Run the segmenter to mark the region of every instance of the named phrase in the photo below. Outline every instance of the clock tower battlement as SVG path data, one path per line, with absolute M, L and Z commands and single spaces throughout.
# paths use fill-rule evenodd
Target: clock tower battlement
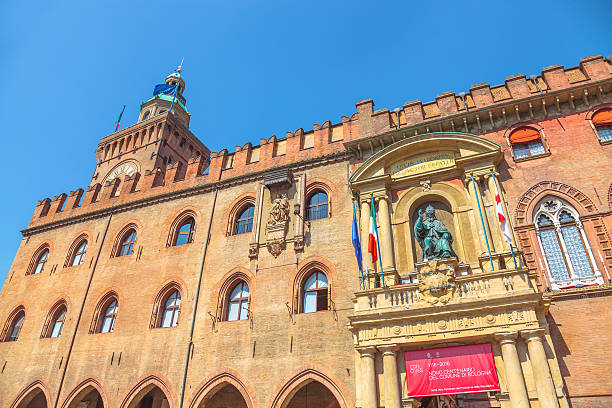
M 185 83 L 180 66 L 175 72 L 167 76 L 164 84 L 156 86 L 152 98 L 142 103 L 138 123 L 102 138 L 95 152 L 97 163 L 90 185 L 101 184 L 102 190 L 108 182 L 124 175 L 131 176 L 149 171 L 165 172 L 168 166 L 177 166 L 179 172 L 184 172 L 189 162 L 197 158 L 206 162 L 210 161 L 210 151 L 189 129 L 190 114 L 185 109 L 186 100 L 183 95 Z

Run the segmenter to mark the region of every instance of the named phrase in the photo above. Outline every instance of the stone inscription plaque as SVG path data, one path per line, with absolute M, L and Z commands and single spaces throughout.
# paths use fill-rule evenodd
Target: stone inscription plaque
M 454 152 L 435 152 L 414 156 L 400 162 L 395 163 L 391 167 L 391 174 L 392 178 L 404 177 L 429 171 L 454 166 L 455 163 Z

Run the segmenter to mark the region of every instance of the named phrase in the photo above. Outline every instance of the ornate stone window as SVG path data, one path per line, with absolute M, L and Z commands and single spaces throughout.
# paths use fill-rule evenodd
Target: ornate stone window
M 77 266 L 83 263 L 88 246 L 87 235 L 84 234 L 78 238 L 74 242 L 69 252 L 67 261 L 65 266 Z
M 92 333 L 109 333 L 113 332 L 116 319 L 118 312 L 118 298 L 115 292 L 109 292 L 98 302 L 89 332 Z
M 552 289 L 561 289 L 571 287 L 580 287 L 585 285 L 602 284 L 603 281 L 595 263 L 591 249 L 578 214 L 570 204 L 556 197 L 548 196 L 539 203 L 534 214 L 534 222 L 538 238 L 547 268 Z
M 307 200 L 306 209 L 306 220 L 316 220 L 326 218 L 329 216 L 328 194 L 325 191 L 317 189 L 312 193 L 308 196 Z
M 312 313 L 314 312 L 329 310 L 329 288 L 327 276 L 322 272 L 318 270 L 314 270 L 304 281 L 302 288 L 302 304 L 301 313 Z
M 612 142 L 612 108 L 606 108 L 598 111 L 592 116 L 591 121 L 598 135 L 600 142 Z
M 123 234 L 117 250 L 116 255 L 117 257 L 129 255 L 133 253 L 134 246 L 136 242 L 137 234 L 136 229 L 131 228 Z
M 31 261 L 28 269 L 27 274 L 37 274 L 41 273 L 44 269 L 48 260 L 49 254 L 49 247 L 46 243 L 39 248 L 37 250 L 34 254 Z
M 233 235 L 236 235 L 251 232 L 253 227 L 254 209 L 254 205 L 250 204 L 241 210 L 236 218 L 234 225 L 233 231 Z
M 230 292 L 227 301 L 227 309 L 226 320 L 229 321 L 244 320 L 248 319 L 250 295 L 249 288 L 245 281 L 239 281 Z
M 514 159 L 517 160 L 526 159 L 531 157 L 543 155 L 547 153 L 547 151 L 542 140 L 540 132 L 536 129 L 532 127 L 521 127 L 514 130 L 509 136 L 509 141 L 513 150 Z
M 18 339 L 25 320 L 25 308 L 22 306 L 20 306 L 12 312 L 7 321 L 2 339 L 4 342 L 17 341 Z
M 67 308 L 65 300 L 63 299 L 54 304 L 54 306 L 50 310 L 47 316 L 41 335 L 41 337 L 46 338 L 56 338 L 61 336 L 63 330 L 64 324 L 66 318 Z
M 167 246 L 179 246 L 191 243 L 193 239 L 193 235 L 196 225 L 193 211 L 186 211 L 176 218 L 171 227 L 170 231 L 170 235 Z

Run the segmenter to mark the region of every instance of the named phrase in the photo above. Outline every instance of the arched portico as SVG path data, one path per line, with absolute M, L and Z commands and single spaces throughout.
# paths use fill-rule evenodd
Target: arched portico
M 87 379 L 74 388 L 65 399 L 61 406 L 63 408 L 104 408 L 108 407 L 106 396 L 102 386 L 97 380 L 91 379 Z
M 312 369 L 307 369 L 294 376 L 286 382 L 275 395 L 270 406 L 273 408 L 317 408 L 321 407 L 330 408 L 347 408 L 350 406 L 339 386 L 328 376 L 319 371 Z
M 248 386 L 236 373 L 230 372 L 225 372 L 214 376 L 200 386 L 193 398 L 189 408 L 222 408 L 226 407 L 245 408 L 255 408 L 251 396 L 252 392 L 250 391 Z
M 14 400 L 10 407 L 13 408 L 48 408 L 50 403 L 48 388 L 40 381 L 36 381 L 23 389 Z

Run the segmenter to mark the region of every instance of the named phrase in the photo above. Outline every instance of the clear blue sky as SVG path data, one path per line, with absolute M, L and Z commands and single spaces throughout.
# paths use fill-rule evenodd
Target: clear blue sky
M 608 1 L 369 1 L 106 1 L 3 1 L 0 5 L 0 90 L 2 200 L 0 204 L 0 282 L 4 282 L 21 239 L 20 229 L 26 228 L 38 200 L 88 185 L 95 166 L 94 150 L 100 138 L 110 133 L 123 103 L 127 105 L 122 128 L 136 122 L 140 103 L 150 97 L 154 84 L 161 83 L 184 56 L 187 106 L 192 115 L 191 130 L 213 151 L 240 145 L 301 127 L 311 130 L 313 123 L 339 122 L 342 115 L 352 115 L 359 100 L 373 98 L 377 109 L 397 107 L 410 100 L 430 101 L 444 91 L 462 92 L 478 82 L 502 83 L 507 75 L 539 73 L 544 66 L 556 64 L 575 66 L 583 56 L 594 54 L 612 55 L 612 2 Z

